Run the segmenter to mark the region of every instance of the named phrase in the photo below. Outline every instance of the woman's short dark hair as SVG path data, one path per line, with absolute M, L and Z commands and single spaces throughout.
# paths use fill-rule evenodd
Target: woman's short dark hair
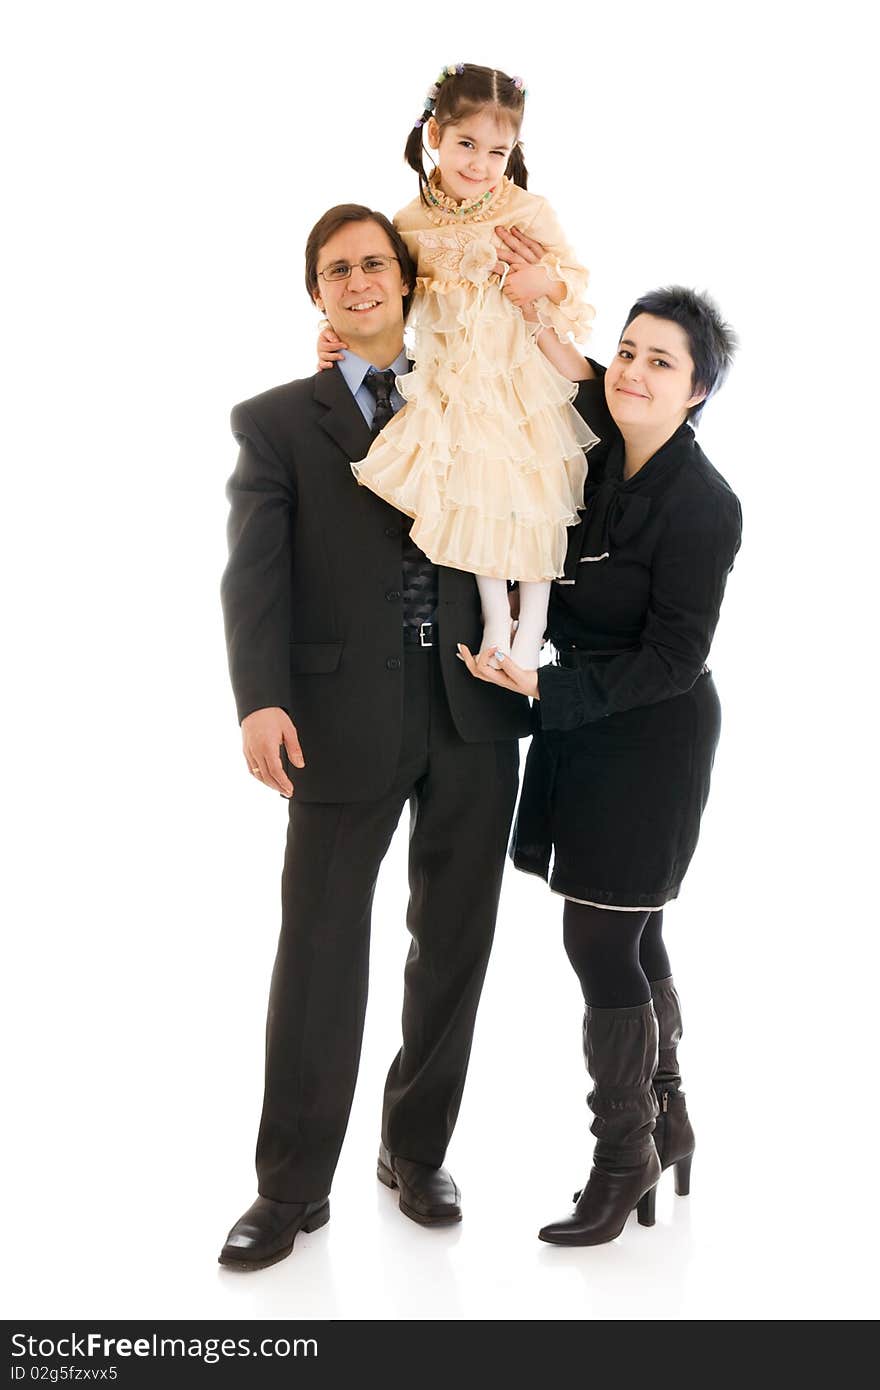
M 361 205 L 343 203 L 327 210 L 314 226 L 308 236 L 305 254 L 305 276 L 307 291 L 312 302 L 319 289 L 317 267 L 320 252 L 329 240 L 344 226 L 351 223 L 372 221 L 380 227 L 389 239 L 399 263 L 402 280 L 406 288 L 403 296 L 405 317 L 410 305 L 416 281 L 417 271 L 403 238 L 388 218 L 380 212 Z
M 640 315 L 645 314 L 676 323 L 686 334 L 694 367 L 692 381 L 693 393 L 704 389 L 707 399 L 720 388 L 727 375 L 739 342 L 733 330 L 723 319 L 717 306 L 709 296 L 681 286 L 669 286 L 649 292 L 641 297 L 629 311 L 623 331 Z M 688 410 L 688 420 L 696 424 L 704 406 L 705 400 Z

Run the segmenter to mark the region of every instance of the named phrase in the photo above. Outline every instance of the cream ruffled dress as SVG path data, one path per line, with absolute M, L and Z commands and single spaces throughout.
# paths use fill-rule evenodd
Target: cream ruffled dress
M 486 576 L 526 581 L 549 580 L 562 574 L 567 545 L 566 528 L 579 520 L 586 474 L 585 451 L 598 440 L 571 404 L 577 388 L 549 363 L 534 341 L 540 325 L 554 329 L 562 340 L 586 337 L 595 311 L 581 298 L 589 276 L 567 247 L 558 221 L 545 200 L 519 188 L 504 177 L 491 196 L 474 205 L 460 205 L 443 195 L 433 178 L 431 190 L 436 206 L 415 199 L 393 219 L 417 265 L 418 283 L 407 325 L 414 333 L 414 370 L 396 381 L 407 404 L 381 432 L 364 460 L 351 465 L 358 481 L 413 519 L 412 538 L 434 563 Z M 493 269 L 501 243 L 493 231 L 495 225 L 516 226 L 547 249 L 541 261 L 568 289 L 561 306 L 543 297 L 537 302 L 540 324 L 529 324 L 503 294 Z

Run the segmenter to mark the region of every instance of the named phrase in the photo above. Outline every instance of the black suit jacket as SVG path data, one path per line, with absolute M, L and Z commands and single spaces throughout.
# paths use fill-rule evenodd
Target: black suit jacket
M 234 407 L 231 424 L 241 450 L 230 482 L 229 561 L 221 583 L 230 670 L 240 720 L 255 709 L 277 706 L 287 710 L 297 728 L 307 766 L 293 772 L 297 798 L 305 800 L 342 802 L 377 798 L 389 787 L 395 772 L 400 744 L 403 692 L 402 612 L 400 599 L 402 538 L 411 521 L 356 482 L 349 464 L 364 457 L 372 441 L 368 425 L 337 367 L 276 388 Z M 458 732 L 466 743 L 511 739 L 530 732 L 528 701 L 471 678 L 455 653 L 458 640 L 477 650 L 481 636 L 479 599 L 473 575 L 442 567 L 438 571 L 439 657 L 451 714 Z

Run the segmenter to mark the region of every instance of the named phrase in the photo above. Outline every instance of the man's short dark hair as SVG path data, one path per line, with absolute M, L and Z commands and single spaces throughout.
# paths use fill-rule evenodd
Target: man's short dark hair
M 403 238 L 388 218 L 380 212 L 362 205 L 344 204 L 329 208 L 312 228 L 307 240 L 305 256 L 305 275 L 307 291 L 312 302 L 319 289 L 318 283 L 317 264 L 320 252 L 329 240 L 344 226 L 351 223 L 373 221 L 384 231 L 392 245 L 394 253 L 398 259 L 403 283 L 408 287 L 403 294 L 404 318 L 409 308 L 416 281 L 417 271 Z
M 692 392 L 705 390 L 707 399 L 717 391 L 725 380 L 738 344 L 734 331 L 723 319 L 715 303 L 709 296 L 681 286 L 669 286 L 649 292 L 641 297 L 629 311 L 623 331 L 640 315 L 645 314 L 676 323 L 686 334 L 693 363 Z M 687 419 L 693 423 L 697 422 L 704 406 L 704 401 L 690 408 Z

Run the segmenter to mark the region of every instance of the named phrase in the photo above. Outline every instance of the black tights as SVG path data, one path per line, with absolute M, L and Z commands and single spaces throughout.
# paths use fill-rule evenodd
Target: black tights
M 564 943 L 568 957 L 579 979 L 586 1004 L 599 1008 L 623 1008 L 647 1003 L 651 998 L 651 983 L 671 975 L 670 961 L 662 938 L 663 911 L 643 912 L 617 911 L 580 904 L 566 900 L 563 921 Z

